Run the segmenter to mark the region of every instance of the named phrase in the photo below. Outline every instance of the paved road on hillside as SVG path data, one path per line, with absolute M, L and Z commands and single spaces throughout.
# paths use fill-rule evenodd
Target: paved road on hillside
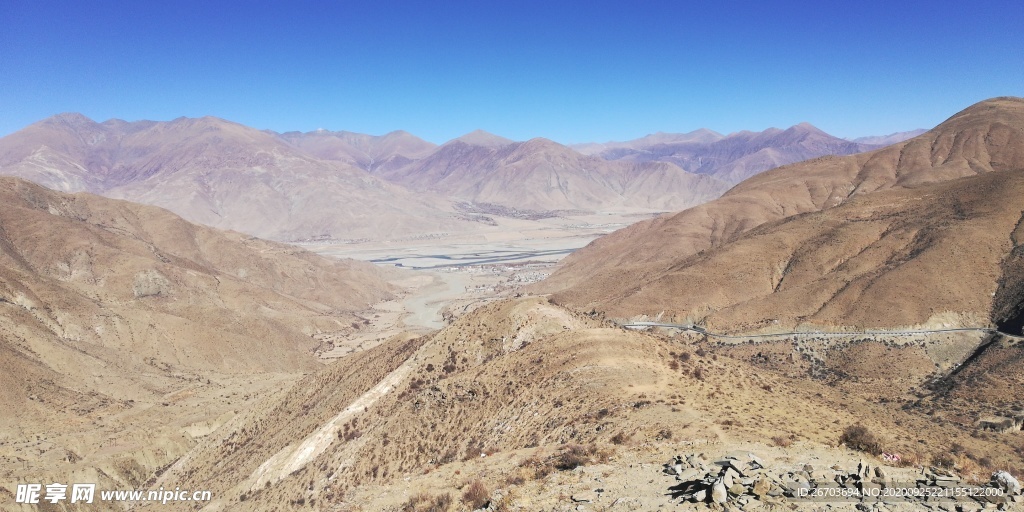
M 977 327 L 910 330 L 877 330 L 855 331 L 810 331 L 763 334 L 728 335 L 709 332 L 701 327 L 688 324 L 678 324 L 654 322 L 632 322 L 618 325 L 631 329 L 640 329 L 652 327 L 672 328 L 696 332 L 711 337 L 726 339 L 741 339 L 775 337 L 796 336 L 868 336 L 873 335 L 898 336 L 958 332 L 982 332 L 992 334 L 999 334 L 1014 338 L 1024 338 L 1020 335 L 1016 335 L 999 331 L 997 329 Z

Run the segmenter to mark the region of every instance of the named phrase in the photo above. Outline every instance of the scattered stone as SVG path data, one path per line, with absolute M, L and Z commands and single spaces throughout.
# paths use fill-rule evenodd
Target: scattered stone
M 572 501 L 579 503 L 591 503 L 597 500 L 598 496 L 596 492 L 592 491 L 583 491 L 578 493 L 574 493 L 571 497 Z
M 726 503 L 728 496 L 726 487 L 723 481 L 720 477 L 719 479 L 717 479 L 712 487 L 712 491 L 711 496 L 714 503 L 722 504 Z
M 703 474 L 699 469 L 695 468 L 687 468 L 679 475 L 677 479 L 683 481 L 689 481 L 697 479 Z
M 860 462 L 854 470 L 844 470 L 837 464 L 828 469 L 804 464 L 782 471 L 769 469 L 755 454 L 740 452 L 740 456 L 728 456 L 714 461 L 709 470 L 692 455 L 686 458 L 686 463 L 676 477 L 681 483 L 671 488 L 674 497 L 679 498 L 684 510 L 702 510 L 700 503 L 716 511 L 781 510 L 804 510 L 799 504 L 811 505 L 800 498 L 813 489 L 858 489 L 865 497 L 853 503 L 831 502 L 815 503 L 816 511 L 849 511 L 853 505 L 858 510 L 877 512 L 907 512 L 925 510 L 944 512 L 976 512 L 983 509 L 1016 510 L 1024 500 L 1020 482 L 1006 471 L 993 473 L 989 487 L 1004 489 L 1004 496 L 974 498 L 966 496 L 952 500 L 931 496 L 890 498 L 880 497 L 880 491 L 898 481 L 907 481 L 911 471 Z M 943 468 L 924 468 L 915 482 L 921 487 L 955 487 L 963 484 L 960 476 Z M 692 460 L 696 467 L 687 468 Z
M 753 486 L 752 490 L 753 494 L 761 498 L 767 495 L 771 489 L 771 485 L 767 478 L 761 477 L 756 480 Z
M 742 510 L 747 511 L 756 510 L 761 508 L 765 505 L 761 501 L 757 500 L 750 500 L 742 506 Z

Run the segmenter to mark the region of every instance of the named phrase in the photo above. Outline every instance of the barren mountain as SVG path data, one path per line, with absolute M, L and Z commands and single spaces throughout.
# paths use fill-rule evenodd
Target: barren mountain
M 326 161 L 310 156 L 274 135 L 216 118 L 178 119 L 168 122 L 127 122 L 114 120 L 99 124 L 77 114 L 61 114 L 0 139 L 0 173 L 22 177 L 62 191 L 87 191 L 167 208 L 191 221 L 280 240 L 291 240 L 318 237 L 341 239 L 418 235 L 472 228 L 473 224 L 451 210 L 449 202 L 402 189 L 343 162 Z M 408 139 L 400 134 L 392 138 Z
M 866 151 L 877 147 L 835 138 L 807 123 L 803 123 L 785 130 L 771 128 L 761 132 L 744 131 L 724 136 L 708 130 L 700 130 L 686 134 L 656 134 L 624 143 L 608 143 L 599 148 L 592 145 L 583 146 L 586 152 L 610 160 L 621 160 L 637 162 L 661 161 L 673 163 L 690 172 L 710 175 L 731 183 L 736 183 L 756 174 L 779 166 L 826 155 L 846 155 Z
M 311 132 L 287 132 L 279 135 L 285 141 L 309 154 L 321 159 L 345 162 L 370 172 L 382 166 L 396 165 L 395 162 L 402 163 L 428 156 L 437 146 L 404 131 L 396 131 L 380 136 L 374 136 L 351 132 L 318 130 Z
M 1016 322 L 1021 302 L 1017 273 L 1006 271 L 1017 260 L 1019 209 L 1017 198 L 1024 190 L 1024 99 L 999 98 L 975 104 L 920 137 L 873 152 L 845 157 L 825 157 L 765 172 L 741 183 L 718 200 L 675 214 L 635 225 L 598 240 L 567 258 L 563 267 L 542 286 L 561 291 L 554 296 L 560 302 L 603 309 L 617 316 L 666 315 L 705 321 L 718 328 L 739 330 L 802 324 L 887 327 L 927 323 L 963 325 Z
M 998 171 L 919 187 L 881 191 L 855 198 L 839 206 L 762 225 L 724 243 L 641 278 L 599 303 L 609 314 L 627 316 L 639 313 L 696 320 L 714 330 L 752 331 L 762 328 L 791 329 L 801 325 L 860 328 L 885 328 L 920 325 L 933 327 L 984 326 L 1015 322 L 1024 302 L 1020 272 L 1003 270 L 1018 249 L 1021 208 L 1016 198 L 1024 193 L 1024 172 Z
M 314 333 L 350 325 L 368 305 L 391 296 L 391 289 L 373 265 L 353 261 L 329 260 L 297 248 L 191 224 L 165 210 L 84 194 L 71 195 L 51 191 L 20 179 L 0 177 L 0 360 L 0 408 L 19 413 L 0 416 L 0 471 L 8 481 L 28 476 L 53 475 L 51 463 L 70 460 L 80 463 L 67 470 L 105 471 L 121 483 L 132 481 L 114 467 L 122 463 L 152 471 L 195 443 L 184 432 L 206 422 L 231 411 L 229 399 L 213 399 L 233 381 L 255 377 L 272 384 L 283 376 L 316 369 Z M 172 409 L 178 413 L 172 420 L 160 414 Z M 197 405 L 190 402 L 200 395 L 207 399 Z
M 635 207 L 653 209 L 676 209 L 698 204 L 719 196 L 728 187 L 725 183 L 710 177 L 688 173 L 674 165 L 658 162 L 611 162 L 595 157 L 584 156 L 567 147 L 543 138 L 497 146 L 470 144 L 457 139 L 442 146 L 430 156 L 404 167 L 377 171 L 377 175 L 412 189 L 432 191 L 440 195 L 469 202 L 496 204 L 509 207 L 537 210 L 597 210 L 609 208 Z

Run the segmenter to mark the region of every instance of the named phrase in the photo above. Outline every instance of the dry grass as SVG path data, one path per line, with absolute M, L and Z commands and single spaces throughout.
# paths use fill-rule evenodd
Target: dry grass
M 453 500 L 449 493 L 442 494 L 434 496 L 427 493 L 420 493 L 411 497 L 401 508 L 402 512 L 446 512 L 450 510 Z

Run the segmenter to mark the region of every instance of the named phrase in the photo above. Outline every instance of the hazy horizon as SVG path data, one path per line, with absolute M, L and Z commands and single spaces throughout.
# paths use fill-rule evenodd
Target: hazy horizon
M 641 6 L 608 2 L 571 5 L 534 2 L 375 5 L 367 2 L 340 4 L 321 2 L 301 5 L 186 2 L 151 4 L 37 2 L 0 7 L 6 30 L 0 36 L 0 62 L 6 74 L 0 100 L 6 114 L 0 125 L 0 136 L 61 112 L 79 112 L 93 119 L 160 120 L 209 115 L 273 131 L 343 130 L 378 135 L 401 129 L 438 144 L 479 128 L 517 141 L 541 136 L 564 144 L 628 140 L 659 132 L 684 133 L 704 127 L 724 134 L 809 123 L 837 137 L 852 138 L 934 127 L 952 113 L 991 96 L 1023 95 L 1024 70 L 1007 64 L 1021 49 L 1013 28 L 1021 19 L 1018 3 L 993 1 L 950 17 L 944 5 L 863 4 L 858 8 L 789 2 L 785 6 L 737 3 L 696 6 L 657 1 Z

